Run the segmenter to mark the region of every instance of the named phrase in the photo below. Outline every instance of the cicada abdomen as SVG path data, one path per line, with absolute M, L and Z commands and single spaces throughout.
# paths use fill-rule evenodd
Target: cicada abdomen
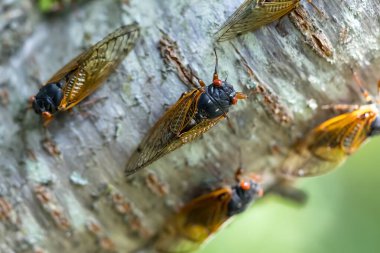
M 152 128 L 132 155 L 127 164 L 125 171 L 126 175 L 128 176 L 145 167 L 167 154 L 183 145 L 192 141 L 206 132 L 226 116 L 231 106 L 237 103 L 239 99 L 245 99 L 246 95 L 240 92 L 236 92 L 232 85 L 225 81 L 220 80 L 218 76 L 216 66 L 214 74 L 213 81 L 210 85 L 206 86 L 202 80 L 198 79 L 199 83 L 201 87 L 182 94 L 180 98 L 158 121 Z
M 53 114 L 70 109 L 96 90 L 115 69 L 133 48 L 140 34 L 140 30 L 137 24 L 134 24 L 120 27 L 84 52 L 73 59 L 55 74 L 39 91 L 32 99 L 33 103 L 32 105 L 36 113 L 42 115 L 46 123 L 51 119 Z
M 263 196 L 263 191 L 259 183 L 254 179 L 243 179 L 236 185 L 224 187 L 200 196 L 194 199 L 179 210 L 179 212 L 169 221 L 156 241 L 155 247 L 160 252 L 190 252 L 195 250 L 207 240 L 213 234 L 231 217 L 242 212 L 259 197 Z
M 300 0 L 274 0 L 270 1 L 264 0 L 245 0 L 243 4 L 235 11 L 221 27 L 215 35 L 216 40 L 220 42 L 223 41 L 229 40 L 237 36 L 257 29 L 274 21 L 279 19 L 287 14 L 299 5 Z

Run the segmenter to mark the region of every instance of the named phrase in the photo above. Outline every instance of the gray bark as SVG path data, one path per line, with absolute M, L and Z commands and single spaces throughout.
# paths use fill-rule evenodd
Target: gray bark
M 225 120 L 195 142 L 187 145 L 158 161 L 129 180 L 124 179 L 123 171 L 127 160 L 147 131 L 159 118 L 170 104 L 174 103 L 187 88 L 179 79 L 175 71 L 165 66 L 157 48 L 162 29 L 177 42 L 185 62 L 207 83 L 211 81 L 214 64 L 212 35 L 242 1 L 205 1 L 201 0 L 183 1 L 171 0 L 91 1 L 58 15 L 44 16 L 33 5 L 33 1 L 7 0 L 0 3 L 0 113 L 2 121 L 0 129 L 0 252 L 62 252 L 96 252 L 112 248 L 111 239 L 118 252 L 128 252 L 141 247 L 161 229 L 167 219 L 179 206 L 192 198 L 197 190 L 205 185 L 214 188 L 234 181 L 233 174 L 241 162 L 246 171 L 264 171 L 264 185 L 269 189 L 275 182 L 275 172 L 293 142 L 330 114 L 319 109 L 321 105 L 343 102 L 348 103 L 360 102 L 360 97 L 352 79 L 351 66 L 360 73 L 369 90 L 374 93 L 380 59 L 380 1 L 372 0 L 314 2 L 326 15 L 321 17 L 307 4 L 303 3 L 316 26 L 330 40 L 335 56 L 329 61 L 315 53 L 287 17 L 282 20 L 280 31 L 273 24 L 228 42 L 217 44 L 220 62 L 219 69 L 221 78 L 227 78 L 238 89 L 251 95 L 249 99 L 232 108 L 230 115 L 231 127 Z M 94 103 L 83 103 L 71 112 L 59 114 L 46 130 L 32 110 L 25 110 L 28 98 L 36 93 L 40 85 L 65 63 L 118 26 L 138 21 L 143 29 L 142 39 L 113 76 L 90 99 L 103 98 Z M 252 69 L 260 82 L 249 76 L 244 62 Z M 147 182 L 153 177 L 158 177 L 159 185 Z M 95 223 L 101 227 L 100 232 L 93 227 Z

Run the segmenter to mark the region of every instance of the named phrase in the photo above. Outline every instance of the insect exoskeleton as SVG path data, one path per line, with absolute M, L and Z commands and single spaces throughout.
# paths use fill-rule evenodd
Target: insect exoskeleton
M 313 129 L 301 140 L 295 144 L 293 151 L 291 151 L 281 167 L 280 173 L 286 177 L 302 177 L 319 175 L 331 171 L 345 161 L 348 156 L 358 150 L 368 137 L 376 135 L 380 133 L 380 123 L 378 106 L 375 101 L 362 86 L 359 79 L 354 75 L 368 105 L 349 105 L 341 104 L 324 107 L 339 110 L 350 111 L 329 119 Z
M 221 120 L 225 118 L 231 106 L 235 104 L 241 99 L 248 97 L 243 92 L 236 92 L 232 85 L 225 81 L 220 80 L 217 73 L 218 59 L 216 55 L 216 65 L 212 83 L 206 87 L 204 82 L 197 77 L 200 87 L 191 90 L 183 94 L 180 98 L 158 121 L 151 129 L 149 133 L 147 134 L 129 160 L 127 164 L 125 172 L 127 176 L 132 174 L 145 167 L 167 154 L 185 144 L 192 141 L 213 127 Z
M 134 24 L 123 26 L 117 29 L 100 41 L 73 59 L 62 68 L 55 74 L 47 82 L 39 91 L 36 96 L 32 97 L 32 105 L 35 112 L 43 117 L 45 126 L 49 122 L 54 114 L 60 111 L 64 111 L 70 109 L 96 90 L 108 77 L 122 61 L 133 48 L 140 35 L 140 28 L 135 22 Z
M 213 234 L 231 217 L 242 212 L 258 198 L 263 195 L 263 190 L 260 184 L 255 177 L 242 179 L 235 185 L 223 187 L 200 196 L 192 200 L 180 209 L 167 224 L 156 242 L 156 248 L 160 252 L 190 252 L 197 249 L 203 243 Z
M 248 32 L 253 31 L 276 20 L 277 20 L 286 15 L 294 9 L 299 6 L 301 0 L 270 0 L 272 1 L 264 0 L 245 0 L 240 6 L 227 20 L 221 27 L 215 35 L 216 40 L 220 42 L 229 40 L 235 37 Z M 316 6 L 312 2 L 312 0 L 307 0 L 313 7 L 319 11 Z

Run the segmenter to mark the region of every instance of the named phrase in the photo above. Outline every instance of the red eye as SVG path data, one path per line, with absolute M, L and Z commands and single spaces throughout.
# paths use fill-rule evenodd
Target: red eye
M 216 87 L 221 87 L 222 85 L 222 80 L 218 79 L 214 79 L 216 80 L 213 80 L 213 85 Z
M 231 103 L 233 104 L 237 104 L 238 100 L 238 99 L 235 95 L 232 99 Z
M 250 182 L 249 182 L 242 180 L 240 183 L 240 188 L 246 191 L 250 190 L 251 186 Z

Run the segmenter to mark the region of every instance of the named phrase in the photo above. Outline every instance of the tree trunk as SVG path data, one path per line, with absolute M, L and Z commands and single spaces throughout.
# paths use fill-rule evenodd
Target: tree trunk
M 200 139 L 173 152 L 129 179 L 124 178 L 124 168 L 128 159 L 150 127 L 161 117 L 168 105 L 173 104 L 187 88 L 178 77 L 176 70 L 165 64 L 157 47 L 163 31 L 176 41 L 185 65 L 189 65 L 207 83 L 211 82 L 215 60 L 213 54 L 213 34 L 243 0 L 217 1 L 138 0 L 126 1 L 92 1 L 75 6 L 61 14 L 42 15 L 34 6 L 34 1 L 11 0 L 0 3 L 0 109 L 2 121 L 0 129 L 0 252 L 92 252 L 107 251 L 130 252 L 141 247 L 161 229 L 167 220 L 180 205 L 190 200 L 205 186 L 215 188 L 234 181 L 233 175 L 240 163 L 247 172 L 262 172 L 265 188 L 273 187 L 276 182 L 276 171 L 295 140 L 331 114 L 322 111 L 319 106 L 338 102 L 353 103 L 361 100 L 352 78 L 351 67 L 359 72 L 370 91 L 375 92 L 376 72 L 380 62 L 380 4 L 379 0 L 355 1 L 313 1 L 325 13 L 321 17 L 306 2 L 302 1 L 318 34 L 325 37 L 327 49 L 331 46 L 333 56 L 324 57 L 312 50 L 309 31 L 300 32 L 286 16 L 276 28 L 276 22 L 263 28 L 230 41 L 217 44 L 220 78 L 228 78 L 235 88 L 250 95 L 249 99 L 232 108 L 228 118 L 213 128 Z M 45 129 L 33 111 L 26 109 L 28 98 L 36 93 L 40 85 L 69 60 L 117 27 L 137 20 L 143 29 L 141 41 L 103 87 L 71 112 L 62 113 Z

